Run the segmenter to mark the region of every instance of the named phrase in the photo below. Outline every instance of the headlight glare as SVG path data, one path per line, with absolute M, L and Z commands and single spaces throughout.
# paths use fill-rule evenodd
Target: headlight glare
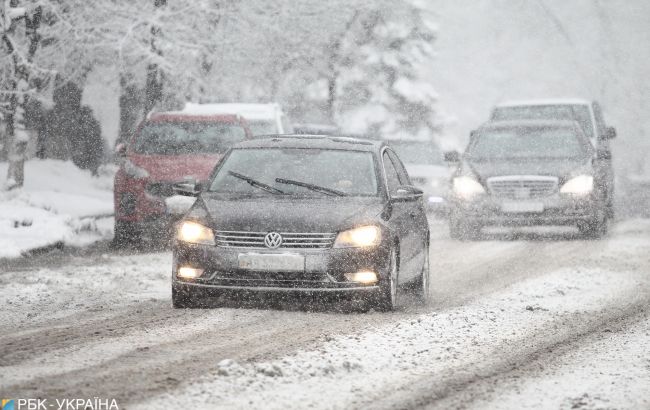
M 477 195 L 484 194 L 485 190 L 481 184 L 472 177 L 465 176 L 461 176 L 453 179 L 453 190 L 456 196 L 463 199 L 470 199 Z
M 577 195 L 578 196 L 583 196 L 588 194 L 592 192 L 593 188 L 593 176 L 587 175 L 581 175 L 570 179 L 561 187 L 560 191 L 561 193 Z
M 184 242 L 197 244 L 210 245 L 215 245 L 214 235 L 212 229 L 195 222 L 189 221 L 185 221 L 179 226 L 177 234 L 177 239 Z
M 334 246 L 336 248 L 361 247 L 367 247 L 377 245 L 381 239 L 381 230 L 376 226 L 369 225 L 371 226 L 364 226 L 340 232 L 337 237 Z

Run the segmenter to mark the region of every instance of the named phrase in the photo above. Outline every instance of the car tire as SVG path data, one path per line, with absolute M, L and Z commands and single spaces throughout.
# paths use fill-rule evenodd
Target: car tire
M 197 308 L 202 307 L 201 300 L 201 296 L 199 292 L 191 289 L 185 286 L 176 284 L 172 284 L 172 305 L 174 309 Z
M 379 285 L 379 290 L 373 303 L 378 310 L 386 312 L 394 310 L 397 304 L 397 291 L 399 271 L 397 256 L 397 252 L 395 248 L 390 249 L 389 264 L 389 270 L 385 279 L 382 280 Z
M 475 240 L 479 238 L 480 235 L 481 225 L 471 224 L 462 221 L 455 217 L 451 217 L 449 221 L 449 227 L 450 237 L 455 240 Z
M 427 305 L 430 300 L 430 283 L 429 244 L 427 243 L 425 250 L 425 258 L 421 272 L 420 276 L 418 278 L 415 282 L 414 290 L 419 303 L 423 305 Z
M 138 226 L 137 228 L 134 223 L 130 222 L 115 220 L 114 229 L 114 237 L 112 243 L 112 247 L 118 249 L 127 248 L 139 243 L 141 238 L 141 232 Z

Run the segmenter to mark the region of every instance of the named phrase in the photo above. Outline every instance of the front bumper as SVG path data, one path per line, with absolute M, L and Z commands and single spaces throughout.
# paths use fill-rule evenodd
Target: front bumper
M 205 289 L 295 293 L 361 293 L 377 291 L 389 268 L 389 253 L 381 246 L 370 248 L 322 249 L 286 249 L 270 250 L 255 248 L 229 248 L 187 244 L 178 242 L 174 244 L 173 255 L 172 283 L 176 285 Z M 290 253 L 304 256 L 304 270 L 287 272 L 256 271 L 239 268 L 239 255 L 247 253 L 268 254 Z M 377 273 L 379 280 L 371 285 L 347 281 L 344 274 L 369 269 Z M 181 266 L 203 269 L 203 273 L 199 278 L 193 279 L 180 278 L 176 274 Z
M 597 218 L 600 205 L 594 197 L 574 197 L 567 195 L 557 194 L 548 197 L 522 200 L 513 200 L 496 198 L 486 195 L 471 201 L 464 201 L 456 199 L 451 202 L 450 217 L 456 220 L 475 225 L 516 226 L 557 225 L 572 225 L 590 222 Z M 511 211 L 507 205 L 513 206 L 534 204 L 541 208 L 534 211 L 526 211 L 524 205 L 521 211 Z

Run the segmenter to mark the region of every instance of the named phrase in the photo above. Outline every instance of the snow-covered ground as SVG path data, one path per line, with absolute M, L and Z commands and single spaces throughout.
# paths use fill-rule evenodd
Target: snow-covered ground
M 433 305 L 418 308 L 406 294 L 395 313 L 344 314 L 327 307 L 314 307 L 289 300 L 277 304 L 233 302 L 220 309 L 173 310 L 170 305 L 169 279 L 172 261 L 168 252 L 123 255 L 111 253 L 73 256 L 55 263 L 45 258 L 11 262 L 0 273 L 0 292 L 7 296 L 0 319 L 0 355 L 3 367 L 0 388 L 8 397 L 115 397 L 121 407 L 146 409 L 174 406 L 184 408 L 475 408 L 648 408 L 650 369 L 648 361 L 650 298 L 650 219 L 637 219 L 618 222 L 609 237 L 601 241 L 582 241 L 569 232 L 547 233 L 545 238 L 523 232 L 514 238 L 492 234 L 483 242 L 450 241 L 445 224 L 433 221 L 431 250 Z
M 114 169 L 110 166 L 101 167 L 99 177 L 92 177 L 89 171 L 81 170 L 70 162 L 54 160 L 40 160 L 34 159 L 25 163 L 25 185 L 20 189 L 9 191 L 0 191 L 0 258 L 16 258 L 32 250 L 49 246 L 60 245 L 83 246 L 112 236 L 113 212 L 112 184 Z M 7 171 L 7 163 L 0 163 L 0 175 L 5 175 Z

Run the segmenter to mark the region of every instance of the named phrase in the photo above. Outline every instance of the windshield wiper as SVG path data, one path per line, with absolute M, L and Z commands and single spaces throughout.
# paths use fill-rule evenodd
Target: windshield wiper
M 285 194 L 285 192 L 264 183 L 242 174 L 232 171 L 228 171 L 228 174 L 234 177 L 245 181 L 252 186 L 259 188 L 270 193 L 278 195 L 281 194 Z
M 347 194 L 341 191 L 304 182 L 287 179 L 280 178 L 276 178 L 275 182 L 283 184 L 292 185 L 303 187 L 313 191 L 323 193 L 327 195 L 334 196 L 347 196 Z

